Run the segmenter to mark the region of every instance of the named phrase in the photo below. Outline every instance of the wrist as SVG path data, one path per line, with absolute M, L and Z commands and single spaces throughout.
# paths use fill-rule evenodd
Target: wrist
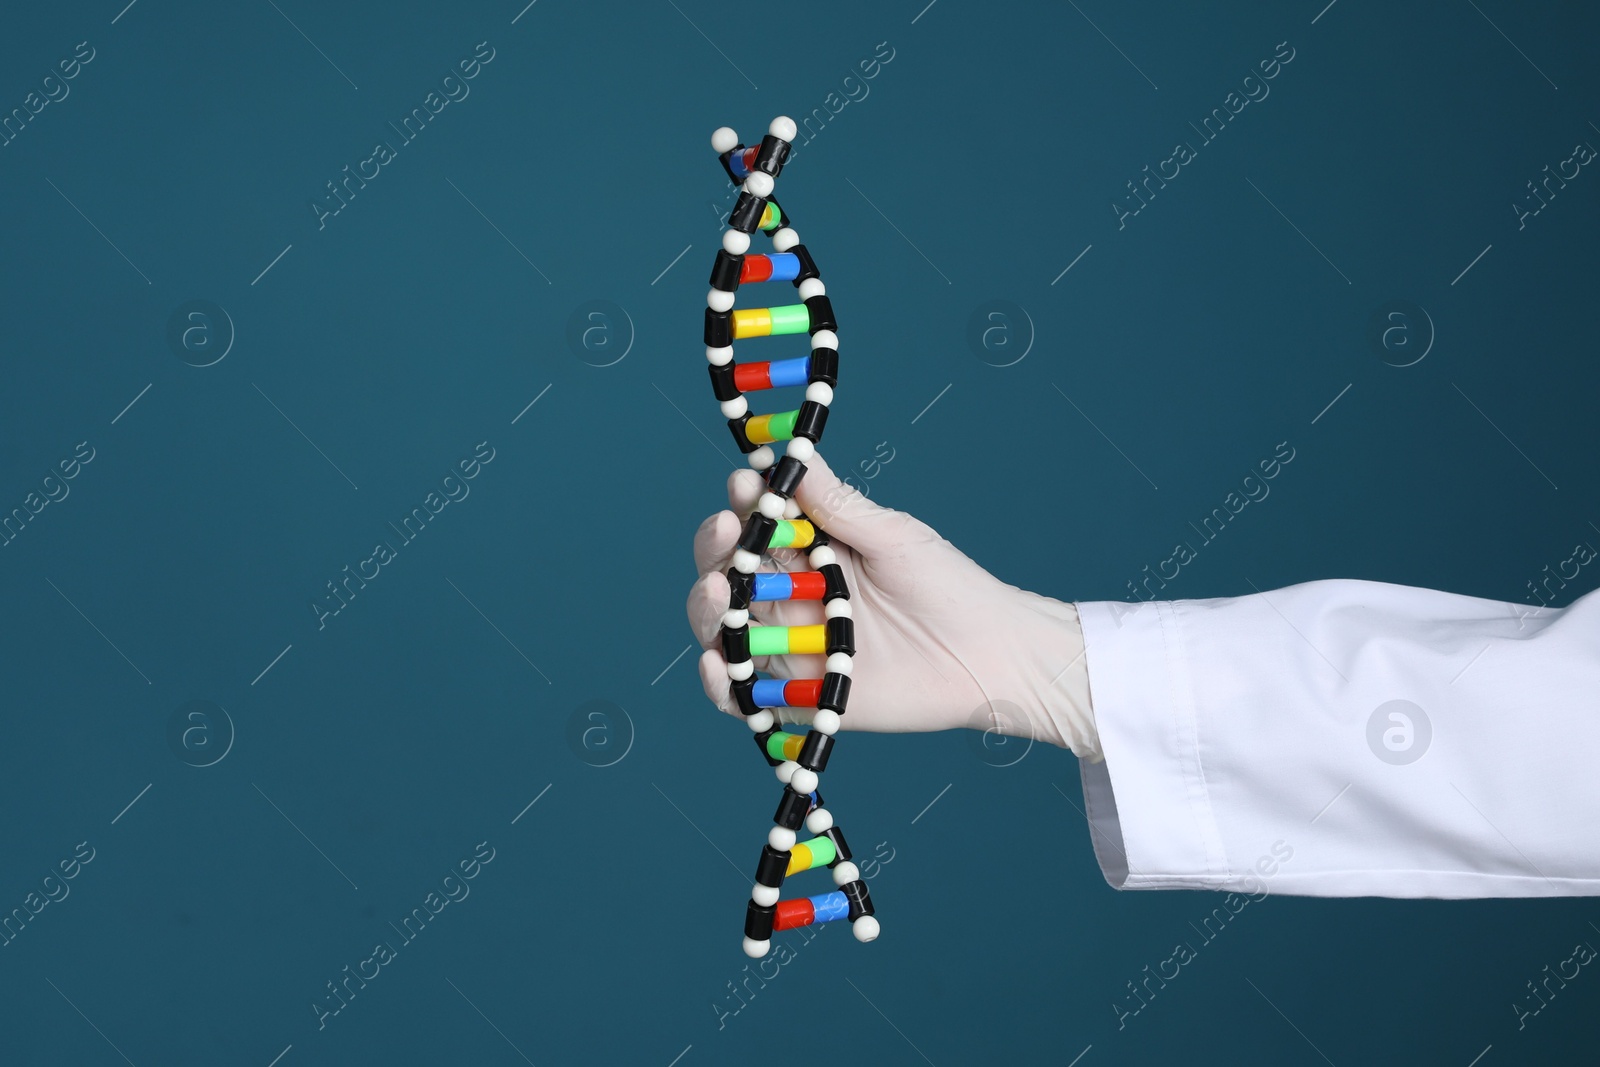
M 1024 676 L 1030 680 L 1033 699 L 1029 708 L 1038 738 L 1068 749 L 1082 758 L 1095 762 L 1103 760 L 1090 697 L 1086 649 L 1076 604 L 1030 593 L 1032 610 L 1027 614 L 1031 639 L 1027 643 L 1029 665 Z

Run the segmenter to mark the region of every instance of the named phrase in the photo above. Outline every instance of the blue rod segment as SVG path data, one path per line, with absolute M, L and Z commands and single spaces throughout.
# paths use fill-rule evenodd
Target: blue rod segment
M 811 356 L 800 357 L 769 362 L 769 378 L 772 388 L 807 384 L 809 377 Z
M 808 898 L 814 907 L 814 922 L 819 923 L 848 917 L 848 899 L 842 890 Z
M 759 679 L 755 681 L 751 696 L 754 702 L 761 707 L 780 707 L 787 706 L 784 695 L 785 679 Z
M 785 252 L 783 253 L 775 252 L 767 254 L 772 272 L 769 281 L 793 281 L 799 276 L 800 264 L 797 254 Z
M 743 156 L 746 146 L 740 146 L 729 157 L 729 167 L 733 174 L 742 181 L 748 176 L 748 170 L 743 163 Z
M 791 599 L 793 591 L 793 581 L 788 573 L 757 573 L 753 575 L 752 601 L 774 601 Z

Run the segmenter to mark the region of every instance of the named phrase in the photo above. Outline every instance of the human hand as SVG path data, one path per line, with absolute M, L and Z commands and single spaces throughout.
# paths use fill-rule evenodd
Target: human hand
M 819 455 L 812 456 L 795 498 L 801 509 L 829 538 L 848 585 L 857 648 L 844 727 L 877 732 L 932 731 L 967 727 L 1044 740 L 1095 760 L 1100 756 L 1089 703 L 1083 643 L 1075 607 L 999 581 L 923 523 L 908 514 L 883 507 L 841 482 Z M 705 650 L 698 664 L 706 694 L 721 710 L 738 715 L 719 638 L 722 617 L 731 599 L 726 573 L 743 523 L 766 486 L 755 470 L 734 471 L 728 482 L 730 509 L 708 517 L 694 537 L 694 552 L 699 576 L 688 596 L 688 615 Z M 751 604 L 751 624 L 791 626 L 821 622 L 821 607 L 813 601 L 776 601 Z M 778 678 L 822 678 L 824 655 L 757 656 L 754 668 Z M 810 570 L 804 552 L 778 548 L 771 553 L 771 570 Z M 773 709 L 780 722 L 810 723 L 814 709 Z

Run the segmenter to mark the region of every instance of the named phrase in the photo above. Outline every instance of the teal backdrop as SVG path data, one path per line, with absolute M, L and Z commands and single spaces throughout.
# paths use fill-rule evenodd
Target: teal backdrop
M 843 370 L 824 453 L 877 500 L 915 513 L 1005 580 L 1064 599 L 1130 599 L 1260 461 L 1292 449 L 1293 461 L 1162 589 L 1163 598 L 1232 596 L 1328 576 L 1407 582 L 1540 608 L 1593 589 L 1596 570 L 1540 586 L 1600 539 L 1596 463 L 1597 15 L 1569 2 L 1039 3 L 373 2 L 98 0 L 12 8 L 0 47 L 0 190 L 4 205 L 0 498 L 7 738 L 0 764 L 0 1063 L 94 1065 L 964 1063 L 1526 1064 L 1592 1058 L 1600 979 L 1585 972 L 1533 1009 L 1529 986 L 1600 935 L 1600 911 L 1584 900 L 1436 902 L 1262 898 L 1201 939 L 1220 894 L 1112 892 L 1095 867 L 1071 755 L 970 733 L 848 737 L 825 786 L 869 877 L 885 933 L 869 947 L 826 927 L 756 967 L 738 949 L 744 899 L 777 787 L 742 728 L 703 699 L 684 610 L 695 525 L 719 505 L 736 455 L 708 391 L 699 323 L 728 188 L 707 141 L 725 123 L 753 142 L 777 113 L 806 121 L 779 193 L 820 265 L 841 322 Z M 1185 940 L 1198 956 L 1148 1002 L 1129 990 Z

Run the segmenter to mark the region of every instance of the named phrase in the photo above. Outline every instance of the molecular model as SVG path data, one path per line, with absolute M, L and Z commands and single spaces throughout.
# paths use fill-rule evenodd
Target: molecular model
M 817 267 L 772 193 L 797 131 L 791 118 L 778 117 L 758 146 L 745 147 L 731 128 L 716 129 L 710 141 L 731 181 L 741 188 L 712 270 L 705 319 L 705 344 L 713 390 L 739 449 L 767 486 L 743 528 L 727 575 L 731 589 L 730 607 L 722 619 L 721 641 L 734 697 L 762 754 L 786 785 L 757 867 L 745 923 L 744 952 L 757 959 L 768 953 L 773 932 L 847 917 L 857 941 L 872 941 L 880 930 L 867 888 L 844 837 L 817 790 L 849 697 L 854 649 L 852 613 L 846 581 L 827 536 L 802 514 L 793 497 L 824 430 L 838 370 L 836 320 Z M 772 361 L 735 363 L 732 344 L 737 339 L 809 334 L 810 355 Z M 821 602 L 823 622 L 797 626 L 751 625 L 751 603 L 782 600 Z M 826 655 L 822 679 L 756 678 L 752 656 Z M 735 295 L 742 283 L 790 281 L 798 291 L 799 304 L 734 310 Z M 837 890 L 814 896 L 779 899 L 785 878 L 821 866 L 831 869 Z M 744 393 L 802 385 L 806 393 L 797 410 L 752 414 Z M 778 730 L 773 708 L 816 708 L 810 729 L 804 735 Z M 762 571 L 763 554 L 775 548 L 803 551 L 810 569 Z M 772 253 L 750 253 L 750 235 L 758 229 L 771 236 Z M 816 837 L 797 842 L 801 825 Z M 788 442 L 780 459 L 770 446 Z

